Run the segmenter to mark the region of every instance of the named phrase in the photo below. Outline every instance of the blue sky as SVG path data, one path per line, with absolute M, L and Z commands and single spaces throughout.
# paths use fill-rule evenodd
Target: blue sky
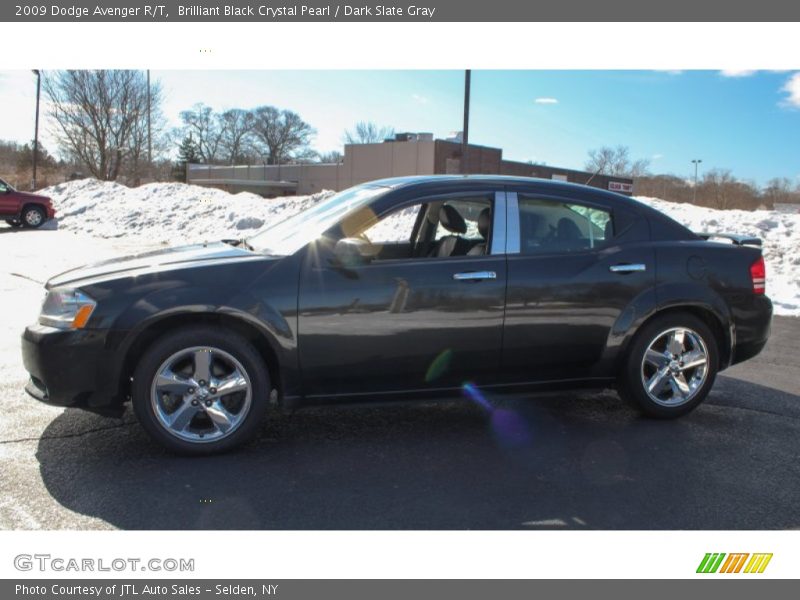
M 800 183 L 800 72 L 649 71 L 472 71 L 471 142 L 503 148 L 505 158 L 582 169 L 588 150 L 603 145 L 629 145 L 633 157 L 651 159 L 651 170 L 687 176 L 692 172 L 691 158 L 702 158 L 702 168 L 730 168 L 738 177 L 764 183 L 771 178 L 784 175 Z M 463 71 L 153 71 L 151 76 L 160 80 L 165 92 L 165 114 L 177 126 L 180 111 L 200 101 L 219 109 L 270 104 L 294 110 L 317 129 L 314 147 L 322 152 L 339 148 L 343 130 L 359 120 L 370 120 L 403 131 L 430 131 L 440 138 L 462 128 Z M 32 137 L 34 77 L 27 71 L 0 71 L 0 138 L 24 141 Z M 52 146 L 52 138 L 45 132 L 45 142 Z

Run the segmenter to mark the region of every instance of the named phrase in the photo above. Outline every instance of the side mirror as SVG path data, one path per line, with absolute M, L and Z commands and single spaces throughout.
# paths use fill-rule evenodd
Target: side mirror
M 360 238 L 343 238 L 336 242 L 334 249 L 335 258 L 341 267 L 350 267 L 368 264 L 376 257 L 381 247 L 372 244 L 368 241 Z

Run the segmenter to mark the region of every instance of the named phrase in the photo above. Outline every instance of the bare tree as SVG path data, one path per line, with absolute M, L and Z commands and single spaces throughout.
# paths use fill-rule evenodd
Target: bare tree
M 736 179 L 729 169 L 712 169 L 704 174 L 702 181 L 698 185 L 698 197 L 703 197 L 704 205 L 719 209 L 756 209 L 761 202 L 758 191 L 753 184 Z
M 152 112 L 152 105 L 149 131 L 146 117 L 135 121 L 132 128 L 130 150 L 120 169 L 120 174 L 126 179 L 129 184 L 138 185 L 142 182 L 142 177 L 153 178 L 158 178 L 156 164 L 168 151 L 173 141 L 167 122 L 161 111 Z M 148 160 L 149 148 L 153 158 L 153 164 L 149 164 Z M 148 135 L 152 137 L 148 146 Z M 151 106 L 152 104 L 152 91 L 151 93 Z
M 649 166 L 649 160 L 645 159 L 632 160 L 630 157 L 630 152 L 628 147 L 620 145 L 615 148 L 604 146 L 598 149 L 589 150 L 589 158 L 585 165 L 586 169 L 594 173 L 624 177 L 638 177 L 646 174 Z
M 324 163 L 341 163 L 343 160 L 343 154 L 337 150 L 332 151 L 319 154 L 319 162 Z
M 381 142 L 394 135 L 394 128 L 383 126 L 379 126 L 373 122 L 360 121 L 356 123 L 353 130 L 345 130 L 343 137 L 344 144 L 364 144 Z
M 180 116 L 184 125 L 184 135 L 191 134 L 202 162 L 212 164 L 218 161 L 223 142 L 223 133 L 219 116 L 215 114 L 212 108 L 202 103 L 194 104 L 192 109 L 181 112 Z
M 316 131 L 297 114 L 289 110 L 282 110 L 272 106 L 261 106 L 254 110 L 253 134 L 262 155 L 267 164 L 280 164 L 298 158 L 306 157 L 311 139 Z
M 146 76 L 141 71 L 123 70 L 69 70 L 46 75 L 43 81 L 44 90 L 49 99 L 49 112 L 55 124 L 54 134 L 63 153 L 85 166 L 94 177 L 105 180 L 117 180 L 125 166 L 139 165 L 147 144 L 148 92 Z M 156 126 L 154 137 L 160 136 L 161 110 L 161 90 L 158 82 L 150 85 L 150 113 Z
M 692 177 L 680 177 L 673 175 L 647 175 L 637 178 L 634 183 L 636 195 L 655 197 L 669 201 L 691 203 L 717 209 L 732 209 L 755 210 L 764 205 L 771 207 L 774 202 L 792 201 L 792 192 L 790 180 L 778 179 L 773 180 L 761 191 L 754 183 L 737 179 L 728 169 L 712 169 L 707 171 L 699 182 L 695 193 Z M 800 202 L 800 193 L 796 193 L 796 196 Z
M 776 203 L 800 203 L 800 185 L 793 187 L 790 179 L 783 177 L 781 178 L 774 178 L 769 181 L 764 189 L 763 194 L 765 202 L 768 206 L 772 206 Z
M 221 137 L 221 156 L 229 165 L 247 161 L 251 144 L 251 138 L 255 119 L 253 113 L 247 110 L 235 108 L 223 112 L 218 118 Z

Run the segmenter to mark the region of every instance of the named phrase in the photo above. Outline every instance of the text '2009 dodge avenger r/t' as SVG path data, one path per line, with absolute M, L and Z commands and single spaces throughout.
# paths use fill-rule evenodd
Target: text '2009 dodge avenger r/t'
M 24 364 L 30 375 L 27 391 L 41 401 L 119 415 L 128 399 L 146 432 L 173 451 L 202 455 L 231 448 L 255 436 L 272 400 L 284 405 L 352 400 L 407 399 L 457 395 L 467 386 L 495 392 L 522 392 L 572 387 L 616 387 L 621 396 L 652 417 L 677 417 L 694 409 L 707 395 L 719 370 L 758 354 L 769 336 L 773 305 L 765 294 L 765 269 L 759 240 L 729 235 L 724 243 L 707 240 L 657 211 L 627 197 L 588 187 L 535 179 L 486 176 L 431 176 L 381 180 L 347 189 L 244 240 L 228 240 L 163 250 L 81 267 L 50 279 L 38 323 L 25 329 L 22 342 Z

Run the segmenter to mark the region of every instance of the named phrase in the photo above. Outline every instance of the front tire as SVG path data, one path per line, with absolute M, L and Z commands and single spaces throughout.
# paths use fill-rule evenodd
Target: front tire
M 257 351 L 246 339 L 229 330 L 200 326 L 183 328 L 164 335 L 148 348 L 134 371 L 132 390 L 133 409 L 140 423 L 152 438 L 173 452 L 189 455 L 206 455 L 227 451 L 253 438 L 257 433 L 269 406 L 270 383 L 268 373 L 262 358 Z
M 38 228 L 45 223 L 46 217 L 44 210 L 38 206 L 27 206 L 23 209 L 22 216 L 22 224 L 27 228 Z
M 692 314 L 680 312 L 667 314 L 656 318 L 644 325 L 634 338 L 619 379 L 618 387 L 620 395 L 626 400 L 635 405 L 647 416 L 658 418 L 676 418 L 693 410 L 705 399 L 714 383 L 719 363 L 719 352 L 716 337 L 706 323 Z

